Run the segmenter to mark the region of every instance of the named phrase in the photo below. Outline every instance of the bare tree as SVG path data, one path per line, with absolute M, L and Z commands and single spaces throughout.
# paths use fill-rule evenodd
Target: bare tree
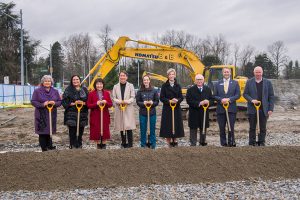
M 88 33 L 82 33 L 78 34 L 75 34 L 70 36 L 62 42 L 63 45 L 65 49 L 67 69 L 67 76 L 69 76 L 73 74 L 78 74 L 82 76 L 87 75 L 88 71 L 89 68 L 91 64 L 95 63 L 97 56 L 97 54 L 95 46 L 93 43 L 92 39 L 89 35 Z
M 236 65 L 237 67 L 237 63 L 239 58 L 240 51 L 240 47 L 239 44 L 234 44 L 233 49 L 233 53 L 234 63 L 233 61 L 235 67 Z
M 112 38 L 111 37 L 111 31 L 112 31 L 111 27 L 107 24 L 105 26 L 101 28 L 101 30 L 100 34 L 98 34 L 99 39 L 100 37 L 101 43 L 101 47 L 102 47 L 104 52 L 106 52 L 112 47 L 114 42 Z
M 285 46 L 283 41 L 277 41 L 270 45 L 268 47 L 268 53 L 271 60 L 274 64 L 275 64 L 276 68 L 277 77 L 279 77 L 280 71 L 285 65 L 286 64 L 288 60 L 288 56 L 286 55 L 287 51 L 287 49 Z
M 255 48 L 249 45 L 247 45 L 241 52 L 240 57 L 240 61 L 242 69 L 242 73 L 244 74 L 245 72 L 245 68 L 248 62 L 250 62 L 253 57 L 253 56 L 255 49 Z
M 230 45 L 225 39 L 223 35 L 220 34 L 219 36 L 214 36 L 216 37 L 211 38 L 211 36 L 207 36 L 207 37 L 203 42 L 202 47 L 203 45 L 204 55 L 204 56 L 211 55 L 218 57 L 222 62 L 222 63 L 226 63 L 228 59 L 230 53 L 229 49 Z

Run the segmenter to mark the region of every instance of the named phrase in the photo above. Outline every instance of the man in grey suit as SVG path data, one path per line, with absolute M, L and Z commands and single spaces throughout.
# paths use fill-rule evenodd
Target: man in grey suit
M 250 129 L 249 130 L 249 145 L 255 146 L 256 144 L 259 146 L 265 146 L 266 126 L 267 121 L 268 117 L 272 114 L 274 107 L 274 93 L 272 83 L 268 80 L 262 77 L 263 75 L 263 71 L 262 67 L 258 66 L 254 68 L 254 77 L 247 81 L 243 95 L 248 102 L 247 105 L 247 111 L 249 118 Z M 256 143 L 256 133 L 255 135 L 256 130 L 257 120 L 256 109 L 254 105 L 258 103 L 259 100 L 261 103 L 259 110 L 259 123 L 260 127 L 259 128 L 260 132 L 258 135 L 258 140 Z
M 236 100 L 240 98 L 240 88 L 238 82 L 230 78 L 231 74 L 231 70 L 228 68 L 223 68 L 222 73 L 223 71 L 223 79 L 218 81 L 219 82 L 215 85 L 214 94 L 214 98 L 218 101 L 216 113 L 217 111 L 217 118 L 219 126 L 220 132 L 220 140 L 221 146 L 226 146 L 235 147 L 236 145 L 234 135 L 234 126 L 236 118 L 237 108 L 236 104 Z M 227 143 L 225 129 L 227 121 L 226 112 L 223 106 L 223 104 L 227 104 L 225 103 L 229 103 L 228 110 L 229 119 L 231 131 L 228 135 L 228 141 Z

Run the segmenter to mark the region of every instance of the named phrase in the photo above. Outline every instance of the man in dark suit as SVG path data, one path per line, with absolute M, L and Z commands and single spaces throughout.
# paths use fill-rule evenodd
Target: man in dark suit
M 195 77 L 195 83 L 192 87 L 187 90 L 186 100 L 189 106 L 189 114 L 188 125 L 190 129 L 190 140 L 191 146 L 196 146 L 197 140 L 197 133 L 198 127 L 200 130 L 200 140 L 199 144 L 202 146 L 206 146 L 207 145 L 206 140 L 206 130 L 209 126 L 209 118 L 208 107 L 207 109 L 205 121 L 205 125 L 204 127 L 203 122 L 204 112 L 203 105 L 208 105 L 206 104 L 212 105 L 213 102 L 211 89 L 208 86 L 204 85 L 204 79 L 203 75 L 199 74 L 198 73 Z M 202 134 L 203 128 L 205 128 L 204 134 Z
M 237 108 L 236 104 L 236 100 L 240 98 L 240 89 L 239 85 L 237 81 L 231 79 L 231 70 L 228 68 L 223 68 L 222 72 L 223 74 L 223 79 L 218 81 L 218 82 L 215 86 L 214 92 L 214 96 L 217 101 L 217 118 L 219 126 L 220 132 L 220 140 L 221 146 L 226 146 L 235 147 L 236 145 L 234 135 L 234 126 L 236 118 Z M 229 103 L 228 110 L 229 120 L 230 124 L 231 132 L 228 133 L 228 141 L 226 140 L 226 136 L 225 129 L 227 121 L 226 112 L 223 106 L 223 104 L 227 104 L 225 103 Z
M 259 146 L 265 146 L 266 126 L 268 116 L 272 114 L 274 107 L 274 92 L 272 84 L 270 81 L 262 77 L 263 75 L 263 71 L 262 67 L 258 66 L 254 68 L 254 77 L 247 81 L 243 95 L 248 102 L 247 105 L 247 111 L 249 118 L 250 129 L 249 130 L 249 145 L 255 146 L 256 144 Z M 257 120 L 256 109 L 254 105 L 258 103 L 259 100 L 261 103 L 259 110 L 259 123 L 260 127 L 259 128 L 260 132 L 258 135 L 258 140 L 256 143 L 256 133 L 255 135 L 256 130 Z

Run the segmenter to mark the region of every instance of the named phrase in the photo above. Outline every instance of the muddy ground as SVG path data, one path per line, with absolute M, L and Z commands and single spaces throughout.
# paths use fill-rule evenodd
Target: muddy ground
M 91 144 L 88 138 L 89 128 L 85 129 L 83 150 L 70 150 L 66 149 L 42 153 L 33 151 L 26 153 L 26 147 L 20 152 L 1 152 L 0 157 L 0 191 L 12 191 L 24 189 L 29 190 L 61 190 L 79 188 L 94 188 L 101 187 L 132 186 L 152 184 L 219 182 L 260 178 L 268 180 L 272 179 L 291 179 L 300 178 L 300 144 L 295 143 L 291 146 L 286 146 L 283 141 L 281 146 L 270 145 L 266 147 L 249 147 L 241 144 L 236 148 L 222 148 L 218 146 L 219 140 L 217 123 L 212 121 L 207 138 L 209 146 L 205 147 L 182 147 L 169 149 L 162 146 L 155 150 L 137 148 L 139 141 L 138 129 L 134 132 L 135 148 L 129 149 L 119 149 L 120 135 L 111 128 L 112 138 L 108 145 L 118 147 L 117 149 L 98 150 L 86 147 Z M 6 149 L 6 145 L 38 145 L 38 136 L 34 134 L 33 119 L 33 108 L 0 109 L 0 151 Z M 281 107 L 277 106 L 274 113 L 270 118 L 267 126 L 269 135 L 282 134 L 287 135 L 292 134 L 298 136 L 300 132 L 300 110 L 286 110 Z M 58 131 L 54 138 L 54 144 L 67 147 L 69 142 L 67 129 L 63 124 L 63 109 L 58 110 Z M 248 136 L 248 121 L 237 121 L 236 126 L 236 138 L 247 140 Z M 188 131 L 187 122 L 184 120 L 186 136 L 183 140 L 188 141 Z M 157 134 L 160 126 L 160 116 L 158 116 L 157 125 Z M 16 116 L 12 121 L 6 121 Z M 158 113 L 162 113 L 159 108 Z

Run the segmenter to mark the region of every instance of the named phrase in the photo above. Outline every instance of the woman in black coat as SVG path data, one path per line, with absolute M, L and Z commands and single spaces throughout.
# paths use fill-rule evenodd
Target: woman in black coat
M 68 126 L 69 130 L 70 145 L 70 149 L 75 148 L 82 148 L 82 136 L 84 131 L 84 127 L 88 124 L 88 109 L 86 105 L 86 104 L 88 97 L 88 92 L 87 88 L 83 87 L 82 88 L 80 84 L 81 82 L 80 77 L 77 75 L 73 75 L 71 79 L 70 84 L 66 89 L 63 95 L 62 104 L 65 109 L 64 118 L 64 124 Z M 76 103 L 80 104 L 84 104 L 80 111 L 79 132 L 78 139 L 76 134 L 77 132 L 77 122 L 78 110 L 76 107 Z
M 160 100 L 163 104 L 163 106 L 161 120 L 160 137 L 162 137 L 166 138 L 167 144 L 168 142 L 169 147 L 178 145 L 176 138 L 184 137 L 184 133 L 182 117 L 181 108 L 180 104 L 183 100 L 182 91 L 181 92 L 181 87 L 177 82 L 175 78 L 176 76 L 176 71 L 172 68 L 167 71 L 168 79 L 161 87 Z M 175 130 L 173 134 L 172 129 L 172 110 L 170 104 L 171 103 L 177 104 L 174 110 L 174 126 Z

